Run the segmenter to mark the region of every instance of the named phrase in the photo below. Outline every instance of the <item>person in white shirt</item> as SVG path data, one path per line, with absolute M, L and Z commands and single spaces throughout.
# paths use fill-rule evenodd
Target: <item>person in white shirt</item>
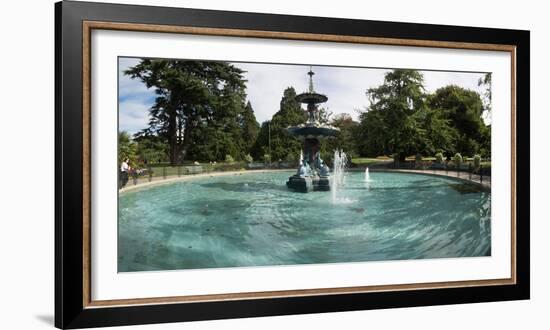
M 127 158 L 125 158 L 120 167 L 120 187 L 118 188 L 124 188 L 127 183 L 129 179 L 129 170 L 130 172 L 129 159 Z

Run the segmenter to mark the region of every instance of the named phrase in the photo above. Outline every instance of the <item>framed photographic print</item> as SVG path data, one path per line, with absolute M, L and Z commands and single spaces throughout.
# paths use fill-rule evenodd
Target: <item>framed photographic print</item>
M 73 328 L 169 322 L 524 299 L 529 299 L 529 31 L 200 10 L 62 1 L 56 5 L 56 327 Z

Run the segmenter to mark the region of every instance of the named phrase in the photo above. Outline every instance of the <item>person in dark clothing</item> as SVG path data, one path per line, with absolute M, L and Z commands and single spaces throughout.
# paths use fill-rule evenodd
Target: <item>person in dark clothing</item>
M 130 172 L 129 159 L 127 158 L 125 158 L 121 165 L 120 170 L 120 187 L 118 188 L 124 188 L 127 183 L 129 179 L 129 170 Z

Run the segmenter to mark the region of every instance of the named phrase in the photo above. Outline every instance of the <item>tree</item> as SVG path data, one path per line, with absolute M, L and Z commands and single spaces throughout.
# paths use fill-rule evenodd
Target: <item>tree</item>
M 430 97 L 428 101 L 429 106 L 435 111 L 440 112 L 442 117 L 448 121 L 450 126 L 454 128 L 456 137 L 453 144 L 455 150 L 451 150 L 447 149 L 447 155 L 449 156 L 456 152 L 465 155 L 473 155 L 477 153 L 481 153 L 486 156 L 490 149 L 490 128 L 486 126 L 482 118 L 483 108 L 483 103 L 480 96 L 477 92 L 453 85 L 449 85 L 438 89 Z
M 392 153 L 388 144 L 388 139 L 387 137 L 388 131 L 382 112 L 378 111 L 366 111 L 360 115 L 360 122 L 357 130 L 355 136 L 358 151 L 360 155 L 365 156 L 375 157 L 379 155 L 391 155 Z
M 148 88 L 154 88 L 157 96 L 155 103 L 150 110 L 150 119 L 149 126 L 145 131 L 158 135 L 167 141 L 169 146 L 169 158 L 172 166 L 191 156 L 187 153 L 197 141 L 192 139 L 195 130 L 207 124 L 217 129 L 216 135 L 221 135 L 225 138 L 229 135 L 234 134 L 237 116 L 244 107 L 245 91 L 245 83 L 242 70 L 228 63 L 223 62 L 144 59 L 137 65 L 124 72 L 133 78 L 142 80 Z
M 319 123 L 322 124 L 329 124 L 331 120 L 330 119 L 333 113 L 328 110 L 328 109 L 324 107 L 320 107 L 319 106 L 317 115 Z
M 366 94 L 370 101 L 370 105 L 365 113 L 361 114 L 362 145 L 361 153 L 373 156 L 381 154 L 395 154 L 397 159 L 404 161 L 407 156 L 416 153 L 423 148 L 424 131 L 419 122 L 417 112 L 425 110 L 425 100 L 426 96 L 423 84 L 423 77 L 421 73 L 415 70 L 397 69 L 385 74 L 384 83 L 378 87 L 368 89 Z
M 141 132 L 135 134 L 133 139 L 137 145 L 137 150 L 136 150 L 138 158 L 145 163 L 165 162 L 168 158 L 169 147 L 165 140 L 155 135 L 148 134 L 144 134 Z
M 321 152 L 325 155 L 331 155 L 335 150 L 340 149 L 346 152 L 347 155 L 352 157 L 357 154 L 357 145 L 356 132 L 358 125 L 348 113 L 342 113 L 341 114 L 335 115 L 329 124 L 334 127 L 339 128 L 339 131 L 336 137 L 322 140 L 321 145 Z
M 263 123 L 260 129 L 256 143 L 253 149 L 253 155 L 255 159 L 260 159 L 266 154 L 270 154 L 272 160 L 287 159 L 288 154 L 299 154 L 302 147 L 302 143 L 288 132 L 287 127 L 294 126 L 304 123 L 306 119 L 305 113 L 296 99 L 296 92 L 293 87 L 289 87 L 284 90 L 283 96 L 280 102 L 280 108 L 273 116 L 271 120 Z
M 246 149 L 246 142 L 243 138 L 241 122 L 241 118 L 245 110 L 245 99 L 246 95 L 239 85 L 226 84 L 221 91 L 217 101 L 217 105 L 214 112 L 207 123 L 209 127 L 216 130 L 215 134 L 216 138 L 215 142 L 218 146 L 214 146 L 218 151 L 215 153 L 216 159 L 221 160 L 225 159 L 226 155 L 230 155 L 233 159 L 241 160 L 248 151 Z M 210 143 L 208 147 L 213 147 Z
M 259 133 L 260 127 L 257 121 L 250 101 L 248 101 L 245 107 L 243 112 L 239 118 L 239 125 L 241 129 L 242 133 L 242 139 L 245 145 L 244 154 L 246 155 L 251 153 Z
M 484 112 L 484 116 L 490 117 L 491 113 L 492 105 L 492 92 L 491 88 L 492 84 L 492 73 L 486 73 L 482 79 L 481 77 L 478 81 L 478 86 L 486 88 L 485 89 L 482 97 Z
M 419 144 L 420 148 L 416 151 L 425 155 L 433 155 L 439 152 L 446 151 L 450 154 L 455 153 L 455 144 L 458 135 L 456 130 L 450 124 L 450 120 L 446 119 L 441 111 L 435 110 L 425 106 L 422 111 L 418 111 L 415 115 L 417 121 L 422 129 L 423 129 L 422 140 Z
M 135 142 L 133 141 L 128 133 L 124 131 L 118 133 L 118 162 L 121 163 L 127 158 L 130 160 L 130 163 L 135 164 L 137 160 L 137 147 Z

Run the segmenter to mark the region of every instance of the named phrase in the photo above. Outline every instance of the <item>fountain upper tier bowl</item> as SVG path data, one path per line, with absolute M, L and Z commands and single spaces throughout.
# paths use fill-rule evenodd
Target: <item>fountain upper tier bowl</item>
M 306 92 L 296 96 L 296 100 L 301 103 L 310 104 L 315 104 L 327 102 L 328 98 L 328 97 L 322 94 L 317 93 L 313 92 Z

